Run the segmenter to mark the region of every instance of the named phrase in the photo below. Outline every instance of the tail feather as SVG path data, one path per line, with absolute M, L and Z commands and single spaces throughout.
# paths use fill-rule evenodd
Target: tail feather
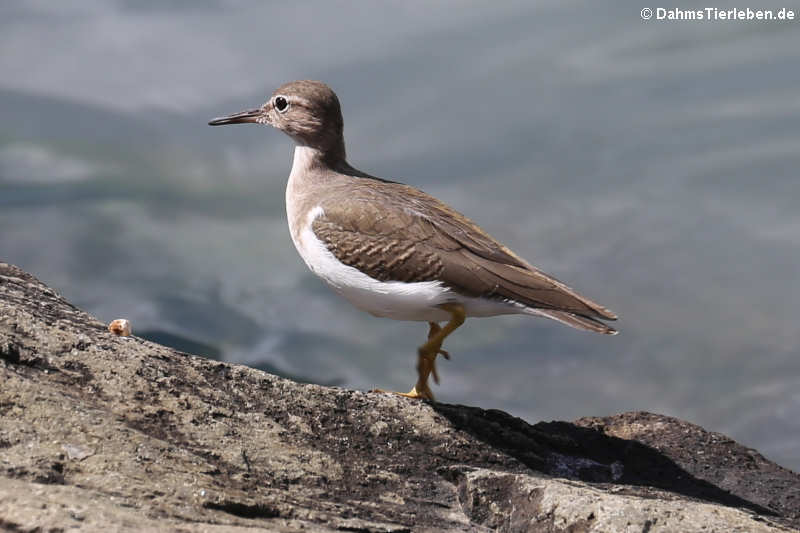
M 611 335 L 615 335 L 619 332 L 602 322 L 593 318 L 563 311 L 540 309 L 530 308 L 526 308 L 526 313 L 536 315 L 543 316 L 557 321 L 577 329 L 596 332 Z
M 469 271 L 472 275 L 478 277 L 486 287 L 493 287 L 493 291 L 498 295 L 523 304 L 532 308 L 559 311 L 570 314 L 571 316 L 586 317 L 592 316 L 604 320 L 615 320 L 619 318 L 612 311 L 581 295 L 562 282 L 529 265 L 525 268 L 491 261 L 467 251 L 461 250 L 462 255 L 480 267 Z M 550 317 L 560 321 L 560 318 Z

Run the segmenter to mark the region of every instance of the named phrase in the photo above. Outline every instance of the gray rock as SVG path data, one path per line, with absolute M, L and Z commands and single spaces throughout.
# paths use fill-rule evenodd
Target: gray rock
M 301 384 L 249 368 L 192 356 L 136 337 L 122 338 L 20 269 L 0 262 L 0 528 L 21 531 L 99 530 L 264 531 L 733 531 L 789 531 L 800 526 L 800 477 L 724 436 L 667 416 L 639 413 L 531 425 L 500 411 L 406 400 L 401 397 Z

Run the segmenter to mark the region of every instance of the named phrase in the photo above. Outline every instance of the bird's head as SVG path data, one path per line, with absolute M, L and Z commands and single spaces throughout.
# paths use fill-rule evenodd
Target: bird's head
M 261 107 L 214 119 L 209 122 L 211 126 L 247 123 L 268 124 L 282 131 L 294 139 L 297 144 L 314 148 L 324 152 L 338 150 L 340 145 L 343 152 L 343 122 L 340 105 L 336 94 L 326 84 L 316 81 L 304 80 L 291 82 L 280 86 Z

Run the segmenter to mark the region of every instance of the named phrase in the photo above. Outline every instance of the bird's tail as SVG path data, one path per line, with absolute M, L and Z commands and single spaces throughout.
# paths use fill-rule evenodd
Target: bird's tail
M 562 311 L 531 308 L 526 308 L 525 312 L 530 314 L 542 316 L 552 319 L 577 329 L 596 332 L 611 335 L 616 335 L 618 331 L 602 322 L 593 318 L 585 316 Z

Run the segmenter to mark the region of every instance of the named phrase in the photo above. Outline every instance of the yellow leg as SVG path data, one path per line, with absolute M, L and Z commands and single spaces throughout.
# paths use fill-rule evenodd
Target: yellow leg
M 438 323 L 434 322 L 429 322 L 429 327 L 428 340 L 430 340 L 442 330 Z M 440 382 L 437 370 L 435 364 L 435 357 L 433 366 L 431 370 L 431 374 L 433 377 L 436 384 Z M 440 347 L 438 348 L 438 354 L 443 356 L 445 359 L 450 360 L 450 353 Z
M 401 394 L 408 397 L 434 400 L 433 394 L 428 384 L 428 378 L 432 373 L 436 384 L 440 381 L 435 366 L 435 360 L 438 354 L 442 354 L 445 358 L 449 359 L 449 354 L 441 348 L 443 340 L 464 323 L 466 316 L 464 309 L 460 304 L 445 304 L 439 307 L 451 314 L 450 321 L 442 327 L 435 323 L 429 323 L 430 327 L 428 339 L 426 343 L 419 347 L 417 368 L 418 374 L 418 381 L 409 393 Z
M 417 370 L 420 375 L 425 374 L 432 374 L 435 381 L 438 385 L 439 381 L 438 373 L 434 363 L 431 368 L 427 368 L 430 362 L 420 356 L 417 365 Z M 428 340 L 430 340 L 441 332 L 442 329 L 437 322 L 429 322 L 429 327 Z M 421 396 L 414 394 L 413 391 L 407 393 L 393 392 L 393 393 L 398 395 L 417 398 Z M 449 360 L 450 356 L 449 352 L 440 348 L 437 353 L 442 355 Z M 373 389 L 372 392 L 391 392 L 380 389 Z

